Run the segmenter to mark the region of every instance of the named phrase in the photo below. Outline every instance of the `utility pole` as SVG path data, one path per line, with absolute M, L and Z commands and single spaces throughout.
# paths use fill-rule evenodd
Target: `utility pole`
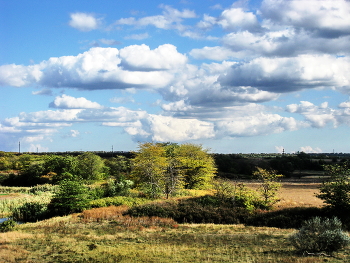
M 113 156 L 113 144 L 112 146 L 112 158 Z
M 21 152 L 20 147 L 20 140 L 19 143 L 19 154 Z

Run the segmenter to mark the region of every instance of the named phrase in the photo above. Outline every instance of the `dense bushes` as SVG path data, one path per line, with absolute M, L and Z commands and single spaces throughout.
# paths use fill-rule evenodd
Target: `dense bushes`
M 4 222 L 0 223 L 0 232 L 6 232 L 14 230 L 14 229 L 17 224 L 14 220 L 10 219 L 6 220 Z
M 61 181 L 59 190 L 54 196 L 48 206 L 49 213 L 53 216 L 60 216 L 83 211 L 85 209 L 89 208 L 89 203 L 91 198 L 88 191 L 88 188 L 78 181 L 69 181 L 63 180 L 65 181 Z
M 194 198 L 184 199 L 177 201 L 156 202 L 139 206 L 129 209 L 126 213 L 127 215 L 136 216 L 154 216 L 172 218 L 179 223 L 204 223 L 227 224 L 234 224 L 243 223 L 251 215 L 247 209 L 237 207 L 235 208 L 226 204 L 220 204 L 216 198 L 212 196 L 203 196 Z
M 19 207 L 14 209 L 12 213 L 12 219 L 16 221 L 27 222 L 34 222 L 45 219 L 47 216 L 47 204 L 45 204 L 38 202 L 28 202 Z

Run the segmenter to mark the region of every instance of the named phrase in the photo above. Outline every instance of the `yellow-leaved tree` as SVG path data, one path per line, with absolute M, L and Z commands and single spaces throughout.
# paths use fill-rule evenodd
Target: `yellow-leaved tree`
M 132 161 L 132 177 L 136 184 L 152 197 L 156 197 L 164 194 L 167 198 L 175 193 L 179 190 L 184 188 L 189 189 L 199 189 L 209 186 L 216 171 L 214 159 L 208 153 L 208 151 L 203 149 L 201 145 L 189 144 L 184 144 L 180 145 L 175 143 L 152 143 L 148 142 L 139 144 L 139 150 L 135 153 L 135 157 Z

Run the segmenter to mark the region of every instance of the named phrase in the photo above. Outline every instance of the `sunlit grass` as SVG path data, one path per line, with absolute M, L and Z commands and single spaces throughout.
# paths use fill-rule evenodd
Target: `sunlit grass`
M 46 193 L 42 193 L 39 195 L 24 195 L 26 196 L 21 195 L 10 198 L 0 199 L 0 217 L 5 217 L 10 215 L 13 210 L 21 206 L 26 203 L 31 202 L 37 202 L 45 204 L 49 203 L 52 197 L 52 193 L 48 192 L 44 192 Z
M 296 254 L 293 248 L 288 241 L 288 236 L 296 230 L 261 227 L 250 227 L 241 225 L 188 224 L 174 225 L 164 223 L 166 219 L 153 220 L 153 224 L 149 225 L 144 224 L 144 219 L 131 221 L 121 220 L 125 206 L 88 210 L 81 214 L 77 214 L 65 217 L 58 217 L 35 223 L 30 223 L 17 226 L 17 231 L 0 234 L 0 262 L 138 262 L 287 262 L 348 262 L 350 258 L 350 253 L 349 249 L 341 251 L 331 258 L 325 257 L 306 257 Z

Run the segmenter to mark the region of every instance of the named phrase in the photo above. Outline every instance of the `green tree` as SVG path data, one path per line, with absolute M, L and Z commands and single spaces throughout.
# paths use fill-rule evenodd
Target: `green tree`
M 103 159 L 99 156 L 95 154 L 90 152 L 87 152 L 77 157 L 78 162 L 77 169 L 78 167 L 78 172 L 77 172 L 82 179 L 90 181 L 99 180 L 105 177 L 105 171 L 106 167 L 105 167 Z
M 59 186 L 59 190 L 54 196 L 48 206 L 48 211 L 51 216 L 61 216 L 83 211 L 85 209 L 89 208 L 89 203 L 91 200 L 88 190 L 88 188 L 79 181 L 72 181 L 62 180 Z
M 108 175 L 112 177 L 118 181 L 124 180 L 130 174 L 130 170 L 131 168 L 129 159 L 123 156 L 118 156 L 111 158 L 107 159 L 104 161 L 105 165 L 108 169 Z
M 163 146 L 166 152 L 167 164 L 164 176 L 164 187 L 163 191 L 166 196 L 168 200 L 169 196 L 175 194 L 176 192 L 184 187 L 184 172 L 183 165 L 181 161 L 181 159 L 178 155 L 177 152 L 180 146 L 178 144 L 172 143 L 168 143 Z
M 258 167 L 256 171 L 253 174 L 257 179 L 261 181 L 261 186 L 260 184 L 259 191 L 261 196 L 263 200 L 263 204 L 265 208 L 271 208 L 275 203 L 279 201 L 278 196 L 277 198 L 278 191 L 281 187 L 281 184 L 278 182 L 276 182 L 276 179 L 283 176 L 284 175 L 277 174 L 276 171 L 271 171 Z
M 321 199 L 332 208 L 336 209 L 338 211 L 348 212 L 350 209 L 350 162 L 346 162 L 342 164 L 328 165 L 324 166 L 324 168 L 326 175 L 330 176 L 329 180 L 324 182 L 320 188 L 320 193 L 316 196 Z
M 201 145 L 187 143 L 181 145 L 175 150 L 175 154 L 181 163 L 182 169 L 184 169 L 185 184 L 185 188 L 190 189 L 200 189 L 205 188 L 209 186 L 216 172 L 215 162 L 212 156 L 208 154 L 208 150 L 203 149 Z
M 197 188 L 205 188 L 211 183 L 216 171 L 214 160 L 200 145 L 188 144 L 179 145 L 172 143 L 144 143 L 139 145 L 139 149 L 133 160 L 133 164 L 132 177 L 137 185 L 144 184 L 150 192 L 153 197 L 158 196 L 161 192 L 167 197 L 177 192 L 176 191 L 185 187 L 190 189 Z
M 78 160 L 76 157 L 69 155 L 65 156 L 53 155 L 49 155 L 44 158 L 45 162 L 45 165 L 46 173 L 53 183 L 59 183 L 61 180 L 68 179 L 72 180 L 78 172 Z
M 139 144 L 139 150 L 135 153 L 135 157 L 132 161 L 133 170 L 132 171 L 132 177 L 136 184 L 141 185 L 149 195 L 153 198 L 155 198 L 160 195 L 160 194 L 164 188 L 164 178 L 165 170 L 167 166 L 167 161 L 165 149 L 160 144 L 152 143 L 147 143 Z

